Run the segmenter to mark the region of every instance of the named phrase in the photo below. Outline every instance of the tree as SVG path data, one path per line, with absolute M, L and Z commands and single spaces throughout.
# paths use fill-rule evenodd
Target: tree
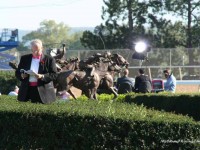
M 71 35 L 70 34 L 69 41 L 69 49 L 72 50 L 81 50 L 85 49 L 83 45 L 81 43 L 80 38 L 82 37 L 83 33 L 81 32 L 77 32 L 75 33 Z
M 43 42 L 45 47 L 47 48 L 51 48 L 58 47 L 58 48 L 64 43 L 66 44 L 68 49 L 85 49 L 83 45 L 81 44 L 80 39 L 81 38 L 83 33 L 81 32 L 76 32 L 72 34 L 70 32 L 71 30 L 72 29 L 63 23 L 62 22 L 57 24 L 54 20 L 45 20 L 40 23 L 40 28 L 39 28 L 35 31 L 33 31 L 28 34 L 24 36 L 23 36 L 22 40 L 23 40 L 21 44 L 20 49 L 24 50 L 26 48 L 27 50 L 27 47 L 25 45 L 29 44 L 30 41 L 37 38 L 41 39 Z
M 128 44 L 127 43 L 124 39 L 128 38 L 126 37 L 129 29 L 125 26 L 121 26 L 113 27 L 113 24 L 107 22 L 105 27 L 103 24 L 95 27 L 94 32 L 88 31 L 83 32 L 83 37 L 82 35 L 81 41 L 82 45 L 91 49 L 121 49 L 127 47 Z
M 164 28 L 161 28 L 157 35 L 157 39 L 159 43 L 158 42 L 157 47 L 162 48 L 172 48 L 185 47 L 186 39 L 186 32 L 185 27 L 182 22 L 178 21 L 174 23 L 168 22 Z
M 174 23 L 169 22 L 166 26 L 159 31 L 158 34 L 153 37 L 155 42 L 156 41 L 157 42 L 157 46 L 158 48 L 162 48 L 162 50 L 155 50 L 154 55 L 151 55 L 151 60 L 149 63 L 149 65 L 155 65 L 157 64 L 168 65 L 170 64 L 165 62 L 169 62 L 170 55 L 169 50 L 169 48 L 173 48 L 172 54 L 173 52 L 172 58 L 173 62 L 173 65 L 182 65 L 180 62 L 181 59 L 182 61 L 182 56 L 187 54 L 180 48 L 183 48 L 184 47 L 186 39 L 185 26 L 183 26 L 182 22 L 177 22 L 173 24 Z M 176 47 L 176 50 L 173 50 L 175 49 Z M 164 56 L 166 57 L 163 57 Z
M 156 12 L 162 12 L 162 2 L 159 0 L 150 1 L 152 0 L 145 1 L 131 0 L 104 0 L 105 6 L 103 8 L 102 19 L 105 20 L 105 25 L 101 24 L 101 25 L 96 27 L 94 33 L 88 32 L 83 33 L 83 36 L 81 42 L 86 46 L 90 46 L 96 47 L 97 43 L 88 40 L 96 37 L 98 33 L 104 41 L 106 48 L 114 46 L 110 48 L 126 48 L 133 49 L 133 43 L 139 39 L 144 38 L 151 40 L 153 35 L 149 34 L 157 34 L 158 28 L 162 28 L 167 22 Z M 146 28 L 151 28 L 152 32 L 148 32 Z M 98 32 L 95 31 L 98 30 Z
M 185 47 L 189 48 L 189 64 L 192 65 L 194 64 L 193 55 L 193 53 L 191 49 L 193 47 L 192 43 L 193 38 L 192 33 L 193 33 L 192 29 L 192 25 L 198 22 L 198 18 L 200 7 L 200 1 L 198 0 L 178 0 L 180 1 L 174 0 L 165 0 L 165 4 L 166 10 L 171 12 L 177 16 L 177 17 L 181 17 L 182 19 L 186 21 L 187 26 L 186 29 L 187 39 Z
M 32 40 L 37 38 L 41 39 L 46 46 L 55 44 L 60 43 L 58 44 L 66 43 L 66 45 L 68 40 L 69 42 L 69 34 L 70 28 L 62 22 L 58 24 L 53 20 L 45 20 L 40 23 L 40 28 L 39 28 L 35 31 L 33 31 L 28 34 L 24 36 L 23 35 L 22 41 L 23 39 L 22 43 L 25 45 Z

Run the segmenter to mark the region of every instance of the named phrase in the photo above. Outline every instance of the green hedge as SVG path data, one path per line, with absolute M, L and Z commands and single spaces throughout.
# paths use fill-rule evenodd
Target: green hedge
M 200 124 L 189 117 L 147 109 L 142 106 L 138 106 L 133 104 L 129 104 L 103 100 L 95 101 L 90 101 L 79 98 L 79 100 L 70 100 L 69 102 L 59 101 L 49 105 L 35 104 L 28 102 L 20 102 L 16 101 L 16 97 L 5 96 L 1 96 L 0 99 L 0 149 L 81 149 L 93 149 L 145 149 L 189 149 L 200 149 Z
M 199 93 L 187 94 L 182 94 L 184 93 L 178 94 L 163 93 L 157 94 L 135 94 L 134 93 L 127 95 L 125 98 L 125 102 L 132 103 L 139 105 L 143 105 L 147 107 L 148 108 L 153 108 L 157 110 L 163 110 L 169 112 L 173 112 L 179 114 L 187 115 L 192 117 L 196 120 L 199 121 L 200 119 L 200 95 Z
M 5 94 L 7 95 L 10 91 L 12 87 L 16 85 L 19 86 L 19 81 L 16 79 L 14 70 L 12 71 L 0 71 L 0 90 L 1 94 Z

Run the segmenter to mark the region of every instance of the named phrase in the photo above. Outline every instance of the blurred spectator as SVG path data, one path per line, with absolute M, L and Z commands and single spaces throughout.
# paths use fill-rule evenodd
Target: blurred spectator
M 19 89 L 18 86 L 15 86 L 11 88 L 11 90 L 8 95 L 11 96 L 17 96 L 18 94 Z
M 134 91 L 137 93 L 150 93 L 152 89 L 152 83 L 149 77 L 145 75 L 145 73 L 143 69 L 139 69 L 138 74 L 139 74 L 135 79 L 135 84 L 134 89 L 135 87 Z
M 168 68 L 163 71 L 163 72 L 165 76 L 166 80 L 166 83 L 164 85 L 164 90 L 167 91 L 174 93 L 175 93 L 176 87 L 176 79 L 173 74 L 172 74 L 170 69 Z
M 134 85 L 133 82 L 129 76 L 128 78 L 129 72 L 129 70 L 127 69 L 126 68 L 123 72 L 123 76 L 122 77 L 117 79 L 117 81 L 116 86 L 118 90 L 118 94 L 122 94 L 132 92 L 133 90 Z

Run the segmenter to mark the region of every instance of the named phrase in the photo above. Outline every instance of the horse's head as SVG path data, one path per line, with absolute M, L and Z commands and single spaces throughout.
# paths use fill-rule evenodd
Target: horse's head
M 104 55 L 105 58 L 111 58 L 111 55 L 113 55 L 109 52 L 105 52 Z
M 79 69 L 79 65 L 80 61 L 78 57 L 74 57 L 76 58 L 71 58 L 70 61 L 71 66 L 72 70 L 75 70 Z
M 116 62 L 117 65 L 121 66 L 125 66 L 127 69 L 129 64 L 128 61 L 121 55 L 117 54 L 113 54 L 112 59 L 111 57 L 112 61 Z
M 70 60 L 65 60 L 57 59 L 56 62 L 61 68 L 61 69 L 66 71 L 67 70 L 75 70 L 79 69 L 79 59 L 73 58 L 68 59 Z
M 108 67 L 108 71 L 120 72 L 121 71 L 121 67 L 115 63 L 116 62 L 111 61 Z

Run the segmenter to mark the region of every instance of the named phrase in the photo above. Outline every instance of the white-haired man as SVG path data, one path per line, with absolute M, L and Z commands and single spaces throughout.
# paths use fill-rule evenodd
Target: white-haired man
M 19 87 L 18 100 L 21 101 L 26 101 L 31 100 L 31 102 L 36 103 L 50 103 L 56 100 L 56 96 L 54 88 L 53 83 L 52 81 L 56 79 L 57 75 L 57 70 L 55 60 L 53 57 L 43 54 L 43 48 L 42 41 L 38 39 L 34 39 L 31 43 L 32 54 L 23 55 L 20 60 L 18 67 L 16 71 L 16 76 L 21 82 L 20 89 Z

